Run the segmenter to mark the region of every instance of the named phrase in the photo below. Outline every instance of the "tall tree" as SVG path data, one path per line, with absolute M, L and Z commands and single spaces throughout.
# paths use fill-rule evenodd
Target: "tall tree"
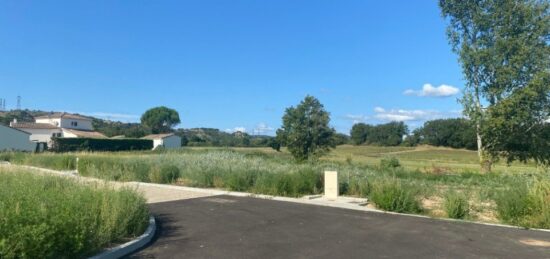
M 179 115 L 177 111 L 163 106 L 159 106 L 161 107 L 156 107 L 148 110 L 142 115 L 141 119 L 141 123 L 150 128 L 152 132 L 156 134 L 160 133 L 164 133 L 171 132 L 172 127 L 180 123 L 180 119 Z
M 335 134 L 335 130 L 329 126 L 330 118 L 330 114 L 326 111 L 321 103 L 314 96 L 306 96 L 304 100 L 298 105 L 294 107 L 287 108 L 283 120 L 283 124 L 281 128 L 277 130 L 277 139 L 287 148 L 297 161 L 302 161 L 322 155 L 334 147 L 333 135 Z
M 372 126 L 364 123 L 357 123 L 352 126 L 350 133 L 350 134 L 353 144 L 358 145 L 365 143 L 367 141 L 367 137 L 370 130 L 371 130 Z
M 426 121 L 423 126 L 415 130 L 415 137 L 419 138 L 419 143 L 435 146 L 440 146 L 458 148 L 476 149 L 475 136 L 475 129 L 469 120 L 462 118 L 452 118 L 448 119 L 441 119 Z
M 538 135 L 543 131 L 537 130 L 549 115 L 548 75 L 550 62 L 549 41 L 550 22 L 549 17 L 549 5 L 548 1 L 530 0 L 440 0 L 439 4 L 443 15 L 449 21 L 448 36 L 454 51 L 458 54 L 466 82 L 465 92 L 462 101 L 464 112 L 475 124 L 479 159 L 484 171 L 490 171 L 492 161 L 505 154 L 509 161 L 520 158 L 524 159 L 540 157 L 540 150 L 522 150 L 522 156 L 516 156 L 515 145 L 506 145 L 511 128 L 516 135 Z M 514 120 L 505 120 L 510 114 L 505 107 L 511 107 L 511 104 L 529 107 L 513 116 Z

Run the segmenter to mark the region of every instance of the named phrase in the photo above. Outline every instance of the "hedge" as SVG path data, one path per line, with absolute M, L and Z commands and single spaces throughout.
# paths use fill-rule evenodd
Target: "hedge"
M 106 139 L 84 138 L 54 138 L 53 140 L 52 151 L 57 152 L 86 151 L 118 151 L 141 150 L 151 150 L 153 147 L 153 141 L 146 139 Z

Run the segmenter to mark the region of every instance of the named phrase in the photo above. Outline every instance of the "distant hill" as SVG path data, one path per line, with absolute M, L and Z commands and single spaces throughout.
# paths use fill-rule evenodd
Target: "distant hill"
M 240 147 L 238 146 L 247 147 L 263 147 L 268 146 L 270 142 L 274 139 L 274 137 L 261 135 L 252 135 L 242 132 L 238 132 L 230 133 L 213 128 L 193 128 L 189 129 L 177 129 L 175 133 L 183 138 L 187 140 L 187 146 L 223 146 Z

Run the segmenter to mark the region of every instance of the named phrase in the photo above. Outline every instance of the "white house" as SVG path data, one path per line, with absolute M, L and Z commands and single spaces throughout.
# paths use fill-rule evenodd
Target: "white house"
M 78 138 L 108 138 L 101 133 L 93 131 L 92 119 L 77 115 L 65 113 L 51 113 L 47 115 L 36 117 L 34 123 L 20 122 L 14 121 L 10 123 L 10 127 L 22 130 L 31 134 L 30 140 L 35 142 L 46 143 L 51 146 L 53 137 Z
M 30 152 L 35 151 L 36 147 L 36 143 L 30 142 L 30 135 L 32 134 L 23 131 L 5 126 L 0 124 L 0 151 L 25 151 Z
M 180 148 L 181 146 L 181 137 L 178 136 L 172 133 L 167 133 L 169 134 L 154 134 L 143 137 L 142 139 L 148 139 L 153 140 L 153 150 L 160 146 L 169 149 Z
M 42 116 L 36 117 L 34 121 L 38 124 L 41 123 L 53 125 L 60 128 L 65 128 L 86 131 L 93 131 L 92 120 L 89 118 L 78 115 L 71 114 L 67 113 L 52 113 Z

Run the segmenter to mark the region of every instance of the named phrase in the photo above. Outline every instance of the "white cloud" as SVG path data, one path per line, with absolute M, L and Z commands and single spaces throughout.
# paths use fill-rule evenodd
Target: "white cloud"
M 378 113 L 382 113 L 385 112 L 385 109 L 381 107 L 376 107 L 375 106 L 374 111 Z
M 409 89 L 403 92 L 403 94 L 408 95 L 414 95 L 424 97 L 449 97 L 457 94 L 461 91 L 458 88 L 448 85 L 443 84 L 437 87 L 435 87 L 430 84 L 424 84 L 421 90 L 416 91 L 418 90 Z
M 380 107 L 375 107 L 375 118 L 384 121 L 419 121 L 436 119 L 446 117 L 442 112 L 435 110 L 413 110 L 395 109 L 387 110 Z
M 240 132 L 246 133 L 247 131 L 248 130 L 244 127 L 235 127 L 232 129 L 226 129 L 225 131 L 229 133 Z
M 368 117 L 362 114 L 358 114 L 356 115 L 352 114 L 348 114 L 344 116 L 345 119 L 353 122 L 353 124 L 365 122 L 368 118 Z
M 259 123 L 254 130 L 254 133 L 257 134 L 263 134 L 271 132 L 275 129 L 271 127 L 265 123 L 261 122 L 263 123 Z

